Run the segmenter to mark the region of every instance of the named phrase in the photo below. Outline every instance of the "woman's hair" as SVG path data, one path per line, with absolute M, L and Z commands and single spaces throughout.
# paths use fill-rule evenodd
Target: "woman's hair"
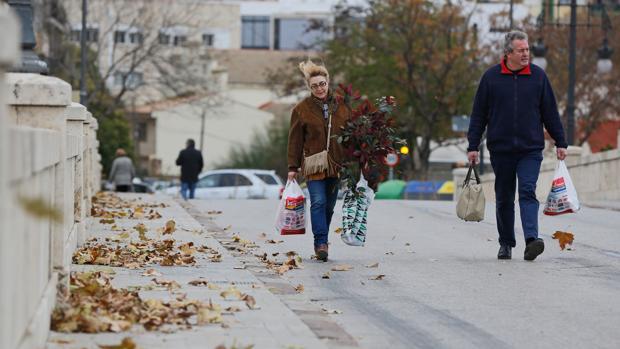
M 116 149 L 115 155 L 118 157 L 125 156 L 126 154 L 125 150 L 123 148 L 120 148 Z
M 309 59 L 300 63 L 299 64 L 299 68 L 308 84 L 309 79 L 316 76 L 324 76 L 329 82 L 329 74 L 325 66 L 316 64 L 311 60 Z

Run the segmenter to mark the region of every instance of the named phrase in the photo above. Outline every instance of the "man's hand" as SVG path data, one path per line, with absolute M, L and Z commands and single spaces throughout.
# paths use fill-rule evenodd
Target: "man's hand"
M 474 165 L 478 163 L 479 152 L 477 151 L 469 151 L 467 154 L 469 164 L 474 164 Z
M 567 149 L 565 148 L 557 148 L 556 153 L 557 151 L 557 159 L 560 160 L 564 160 L 566 158 L 567 154 Z
M 295 180 L 297 175 L 297 172 L 293 171 L 289 171 L 288 174 L 287 178 L 289 182 L 290 181 Z

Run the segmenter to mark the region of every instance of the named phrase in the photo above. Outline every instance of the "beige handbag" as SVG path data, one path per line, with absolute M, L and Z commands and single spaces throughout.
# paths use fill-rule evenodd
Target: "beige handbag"
M 462 190 L 457 203 L 456 210 L 458 217 L 466 221 L 481 221 L 484 219 L 485 203 L 485 199 L 479 176 L 475 167 L 475 165 L 471 164 L 466 177 L 462 186 Z M 475 177 L 475 183 L 471 183 L 471 175 L 473 169 Z
M 331 133 L 332 123 L 332 117 L 331 113 L 329 114 L 328 131 L 327 136 L 326 149 L 316 154 L 310 156 L 304 157 L 302 168 L 302 173 L 307 176 L 319 173 L 328 170 L 330 164 L 329 153 Z

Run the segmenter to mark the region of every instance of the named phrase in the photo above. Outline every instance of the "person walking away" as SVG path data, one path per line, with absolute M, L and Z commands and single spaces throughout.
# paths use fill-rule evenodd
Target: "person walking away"
M 203 166 L 204 166 L 203 159 L 201 152 L 195 149 L 195 141 L 192 139 L 188 139 L 186 143 L 186 149 L 181 150 L 176 161 L 176 165 L 181 167 L 181 194 L 184 200 L 194 199 L 196 184 L 198 181 L 198 176 L 202 170 Z
M 544 145 L 544 127 L 555 142 L 557 159 L 565 160 L 567 145 L 553 90 L 547 76 L 542 68 L 530 63 L 530 54 L 527 34 L 520 31 L 511 31 L 505 35 L 503 60 L 484 73 L 480 81 L 473 105 L 468 134 L 468 159 L 471 164 L 477 164 L 479 155 L 478 149 L 483 132 L 487 130 L 487 146 L 489 150 L 491 163 L 495 176 L 496 215 L 499 244 L 498 259 L 512 259 L 512 250 L 516 245 L 514 227 L 514 209 L 515 191 L 518 185 L 520 216 L 525 240 L 524 260 L 532 261 L 544 251 L 544 241 L 538 236 L 538 217 L 539 203 L 535 194 Z
M 310 60 L 298 64 L 310 93 L 311 94 L 294 107 L 291 116 L 291 122 L 288 139 L 288 181 L 294 180 L 300 170 L 305 177 L 310 195 L 311 211 L 311 222 L 314 239 L 314 252 L 319 260 L 328 261 L 328 233 L 338 193 L 339 172 L 343 157 L 343 151 L 337 140 L 342 128 L 350 117 L 351 111 L 343 104 L 339 104 L 329 84 L 329 74 L 325 66 L 316 64 Z
M 135 169 L 133 165 L 132 161 L 126 154 L 125 150 L 121 148 L 117 148 L 115 155 L 116 157 L 113 161 L 109 176 L 109 181 L 114 183 L 116 192 L 132 192 L 133 190 L 132 181 L 135 176 Z

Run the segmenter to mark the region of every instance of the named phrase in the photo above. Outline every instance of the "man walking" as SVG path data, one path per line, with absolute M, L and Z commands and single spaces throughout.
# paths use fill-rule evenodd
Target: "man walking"
M 181 166 L 181 195 L 185 200 L 194 198 L 196 184 L 198 180 L 198 176 L 202 170 L 203 166 L 203 158 L 201 152 L 195 149 L 195 141 L 192 139 L 188 139 L 186 143 L 186 148 L 181 151 L 176 161 L 176 165 Z
M 539 203 L 535 196 L 536 185 L 543 156 L 544 140 L 543 125 L 554 140 L 558 159 L 564 160 L 567 146 L 553 91 L 545 72 L 539 67 L 530 63 L 530 55 L 527 34 L 519 31 L 511 31 L 505 35 L 503 59 L 500 63 L 487 70 L 482 77 L 475 97 L 468 134 L 468 159 L 470 163 L 476 164 L 479 156 L 478 149 L 483 132 L 487 129 L 487 146 L 490 152 L 491 164 L 495 174 L 496 214 L 500 248 L 498 254 L 498 259 L 511 259 L 511 249 L 516 246 L 514 227 L 514 204 L 516 185 L 518 181 L 519 203 L 522 226 L 526 244 L 524 255 L 525 260 L 532 261 L 544 251 L 544 242 L 538 235 L 538 217 Z

